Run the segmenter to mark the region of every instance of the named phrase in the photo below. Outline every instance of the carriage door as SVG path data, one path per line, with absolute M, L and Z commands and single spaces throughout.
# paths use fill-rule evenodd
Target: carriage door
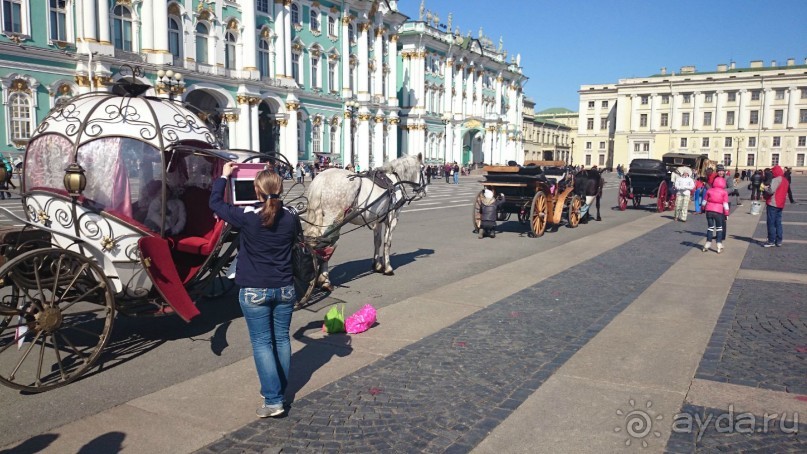
M 179 275 L 167 240 L 159 237 L 143 237 L 137 242 L 140 249 L 140 258 L 146 272 L 158 292 L 170 307 L 184 320 L 188 322 L 200 313 L 187 292 Z

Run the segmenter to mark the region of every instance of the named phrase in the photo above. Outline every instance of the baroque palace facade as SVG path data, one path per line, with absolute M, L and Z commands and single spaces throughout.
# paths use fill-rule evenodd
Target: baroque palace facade
M 767 168 L 777 164 L 804 171 L 807 152 L 807 61 L 798 65 L 794 59 L 788 59 L 783 66 L 774 61 L 767 67 L 760 61 L 752 61 L 746 69 L 721 63 L 714 72 L 699 72 L 693 67 L 682 67 L 679 73 L 668 74 L 664 67 L 659 74 L 647 77 L 624 79 L 615 84 L 583 85 L 580 90 L 577 136 L 574 154 L 575 163 L 613 168 L 620 164 L 626 166 L 635 158 L 659 159 L 666 152 L 706 154 L 712 159 L 735 169 Z
M 534 111 L 535 102 L 529 98 L 525 98 L 524 103 L 523 128 L 523 142 L 525 161 L 535 161 L 540 160 L 553 161 L 563 161 L 567 164 L 571 164 L 571 145 L 574 140 L 572 136 L 573 130 L 569 125 L 549 119 Z
M 506 51 L 489 52 L 482 40 L 442 31 L 446 27 L 421 4 L 419 20 L 408 20 L 394 0 L 53 0 L 2 0 L 0 15 L 0 97 L 0 139 L 7 150 L 21 152 L 39 121 L 63 98 L 93 91 L 110 91 L 119 78 L 130 75 L 124 64 L 144 69 L 141 81 L 154 86 L 146 94 L 175 97 L 198 108 L 215 126 L 226 147 L 283 153 L 293 163 L 328 158 L 339 164 L 357 163 L 363 170 L 402 155 L 421 152 L 433 160 L 467 161 L 484 155 L 478 139 L 484 136 L 488 159 L 517 159 L 519 146 L 521 83 L 525 80 L 515 59 L 506 64 Z M 159 77 L 160 70 L 181 73 L 182 79 Z M 462 154 L 465 143 L 471 143 L 471 153 Z

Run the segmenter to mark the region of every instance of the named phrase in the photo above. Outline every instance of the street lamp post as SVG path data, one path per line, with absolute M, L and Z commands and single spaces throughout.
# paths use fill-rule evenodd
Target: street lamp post
M 355 169 L 357 158 L 355 151 L 355 133 L 356 121 L 355 116 L 359 109 L 360 105 L 357 100 L 351 99 L 346 102 L 345 107 L 346 111 L 350 116 L 351 145 L 350 155 L 351 157 L 351 163 Z
M 737 143 L 736 147 L 735 164 L 735 174 L 739 172 L 738 168 L 739 162 L 739 155 L 740 145 L 744 138 L 740 137 L 736 137 L 735 139 Z
M 183 75 L 170 69 L 166 71 L 161 69 L 157 71 L 157 80 L 156 87 L 158 91 L 167 92 L 170 100 L 173 100 L 176 95 L 181 94 L 184 90 Z
M 572 166 L 573 164 L 574 142 L 575 143 L 574 139 L 571 139 L 571 152 L 568 158 L 567 163 L 568 166 Z
M 444 112 L 441 117 L 441 119 L 444 124 L 446 128 L 445 135 L 446 133 L 446 145 L 448 142 L 448 137 L 451 132 L 449 126 L 452 119 L 452 115 L 448 112 Z M 444 162 L 448 162 L 449 160 L 448 154 L 449 152 L 447 145 L 444 151 Z

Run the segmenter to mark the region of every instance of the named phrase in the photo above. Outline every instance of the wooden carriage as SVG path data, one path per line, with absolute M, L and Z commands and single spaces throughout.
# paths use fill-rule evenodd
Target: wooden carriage
M 474 208 L 474 227 L 478 229 L 480 225 L 478 206 L 484 189 L 492 190 L 495 196 L 502 194 L 506 197 L 500 209 L 499 220 L 508 220 L 511 214 L 517 214 L 519 223 L 529 225 L 531 237 L 541 237 L 549 224 L 557 226 L 565 222 L 571 229 L 578 226 L 581 218 L 580 210 L 583 204 L 581 198 L 573 193 L 573 184 L 564 161 L 527 161 L 524 166 L 484 166 L 485 179 L 480 181 L 485 188 L 477 195 L 477 202 Z
M 650 159 L 634 159 L 631 163 L 628 172 L 620 184 L 618 195 L 618 207 L 623 211 L 627 208 L 629 199 L 634 207 L 640 207 L 643 197 L 656 198 L 656 208 L 658 212 L 674 209 L 675 203 L 675 192 L 671 188 L 670 174 L 664 162 L 660 160 Z

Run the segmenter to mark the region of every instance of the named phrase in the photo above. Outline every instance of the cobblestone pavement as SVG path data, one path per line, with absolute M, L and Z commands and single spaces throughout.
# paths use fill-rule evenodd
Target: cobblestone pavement
M 797 394 L 807 394 L 807 301 L 804 297 L 807 292 L 807 285 L 789 283 L 736 279 L 733 285 L 696 374 L 696 378 Z M 704 432 L 696 430 L 686 433 L 673 433 L 667 444 L 667 451 L 671 453 L 710 452 L 807 452 L 807 427 L 802 420 L 800 426 L 792 423 L 793 415 L 787 415 L 790 421 L 781 427 L 781 418 L 766 429 L 762 423 L 764 415 L 755 415 L 754 434 L 742 433 L 724 428 L 718 431 L 712 423 Z M 785 226 L 785 244 L 780 248 L 764 248 L 751 244 L 740 267 L 745 270 L 758 270 L 803 273 L 807 272 L 807 245 L 787 243 L 788 239 L 807 240 L 807 231 Z M 685 405 L 680 412 L 703 418 L 710 414 L 715 417 L 728 411 Z M 761 221 L 754 234 L 754 238 L 765 238 L 766 226 Z M 784 210 L 783 221 L 794 221 L 794 214 Z M 734 415 L 734 429 L 739 418 Z
M 318 390 L 293 403 L 287 417 L 274 420 L 257 420 L 201 450 L 206 453 L 255 452 L 468 452 L 482 440 L 575 353 L 693 246 L 691 235 L 672 222 L 647 234 L 485 308 L 461 321 Z M 653 250 L 653 254 L 636 253 Z
M 730 414 L 727 409 L 717 409 L 686 405 L 675 419 L 677 429 L 672 433 L 665 450 L 666 453 L 679 454 L 695 452 L 702 453 L 804 453 L 807 448 L 807 441 L 804 436 L 807 432 L 807 425 L 798 423 L 792 419 L 792 415 L 770 415 L 766 424 L 765 415 L 753 415 L 746 413 L 738 413 Z

